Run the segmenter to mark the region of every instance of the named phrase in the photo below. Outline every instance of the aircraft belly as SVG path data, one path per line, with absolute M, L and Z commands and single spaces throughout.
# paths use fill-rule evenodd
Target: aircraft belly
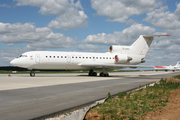
M 68 63 L 64 64 L 66 63 L 62 63 L 56 62 L 58 63 L 50 62 L 52 63 L 48 62 L 42 62 L 44 63 L 35 64 L 29 67 L 29 69 L 41 69 L 54 70 L 55 69 L 56 70 L 61 69 L 65 70 L 69 70 L 73 69 L 71 70 L 76 69 L 88 69 L 83 67 L 77 65 L 77 64 Z

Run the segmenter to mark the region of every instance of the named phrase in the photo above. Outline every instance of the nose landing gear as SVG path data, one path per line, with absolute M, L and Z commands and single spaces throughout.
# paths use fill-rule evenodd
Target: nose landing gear
M 30 71 L 30 76 L 33 77 L 35 76 L 35 73 L 32 71 Z

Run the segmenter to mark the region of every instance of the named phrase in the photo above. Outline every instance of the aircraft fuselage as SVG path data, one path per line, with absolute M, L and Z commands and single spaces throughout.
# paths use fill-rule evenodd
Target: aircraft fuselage
M 116 64 L 115 61 L 115 55 L 118 55 L 115 53 L 109 53 L 111 52 L 103 53 L 97 53 L 79 52 L 66 52 L 48 51 L 30 51 L 32 52 L 28 52 L 24 53 L 19 57 L 11 61 L 11 65 L 12 64 L 19 67 L 31 69 L 45 69 L 49 70 L 54 69 L 90 69 L 93 67 L 83 67 L 78 64 L 82 63 L 90 63 L 94 64 L 98 63 L 109 64 Z M 135 57 L 133 54 L 133 60 L 129 62 L 127 62 L 124 64 L 135 65 L 141 63 L 140 55 Z M 124 68 L 123 66 L 122 68 Z

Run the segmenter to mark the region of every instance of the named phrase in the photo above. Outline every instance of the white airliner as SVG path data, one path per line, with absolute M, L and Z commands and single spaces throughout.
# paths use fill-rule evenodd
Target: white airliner
M 34 69 L 59 70 L 60 69 L 73 70 L 77 70 L 81 69 L 82 70 L 86 69 L 90 70 L 89 72 L 89 76 L 97 76 L 97 73 L 93 71 L 95 70 L 93 69 L 102 69 L 103 72 L 100 73 L 100 76 L 109 76 L 109 74 L 105 71 L 108 69 L 121 69 L 129 67 L 129 68 L 146 67 L 151 67 L 149 66 L 139 66 L 136 64 L 144 63 L 146 54 L 152 42 L 154 37 L 166 36 L 170 36 L 168 35 L 140 35 L 140 36 L 131 46 L 127 46 L 113 45 L 109 47 L 109 52 L 103 53 L 78 52 L 69 52 L 47 51 L 34 51 L 26 52 L 21 55 L 17 58 L 13 59 L 10 63 L 13 65 L 31 70 L 30 75 L 31 76 L 35 76 L 35 73 L 31 71 Z
M 156 66 L 153 68 L 157 71 L 166 71 L 166 73 L 169 69 L 171 72 L 171 69 L 174 73 L 174 71 L 180 69 L 180 62 L 176 62 L 178 63 L 174 66 L 169 65 L 171 66 Z

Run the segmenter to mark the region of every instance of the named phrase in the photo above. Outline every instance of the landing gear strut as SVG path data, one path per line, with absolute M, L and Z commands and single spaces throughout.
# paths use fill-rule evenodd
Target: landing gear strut
M 89 76 L 97 76 L 97 73 L 92 70 L 94 69 L 90 69 L 89 74 Z
M 30 71 L 30 76 L 33 77 L 35 76 L 35 73 L 32 71 Z

